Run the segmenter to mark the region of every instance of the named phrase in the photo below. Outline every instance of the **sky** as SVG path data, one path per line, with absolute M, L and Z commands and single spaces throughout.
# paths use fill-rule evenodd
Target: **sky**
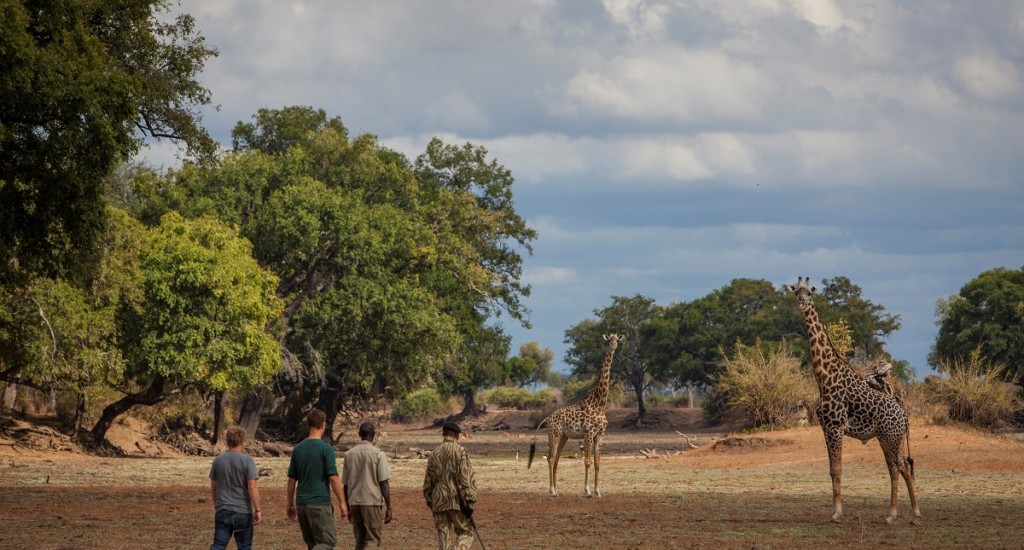
M 660 305 L 696 300 L 738 278 L 766 279 L 777 285 L 845 276 L 862 289 L 862 296 L 902 319 L 902 328 L 887 340 L 887 350 L 923 375 L 931 373 L 926 358 L 937 332 L 935 304 L 987 269 L 1024 267 L 1024 4 L 1018 1 L 948 2 L 937 0 L 608 0 L 600 1 L 508 0 L 353 1 L 323 0 L 181 0 L 179 9 L 196 17 L 197 29 L 220 54 L 209 61 L 199 80 L 212 92 L 212 107 L 203 109 L 204 124 L 213 137 L 229 148 L 231 127 L 262 109 L 306 104 L 341 118 L 351 134 L 374 133 L 384 145 L 415 159 L 435 135 L 450 144 L 474 143 L 513 173 L 516 210 L 539 235 L 523 267 L 532 329 L 502 317 L 514 347 L 532 340 L 555 352 L 556 369 L 565 370 L 563 332 L 621 296 L 645 295 Z M 159 144 L 143 154 L 155 165 L 174 164 L 171 148 Z

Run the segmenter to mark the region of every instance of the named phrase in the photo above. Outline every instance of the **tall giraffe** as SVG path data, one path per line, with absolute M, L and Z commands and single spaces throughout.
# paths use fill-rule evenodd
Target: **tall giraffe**
M 548 422 L 548 434 L 549 450 L 547 459 L 549 468 L 549 488 L 551 496 L 557 496 L 557 469 L 560 456 L 567 439 L 582 439 L 585 453 L 585 467 L 584 490 L 587 497 L 592 496 L 589 484 L 589 470 L 593 455 L 594 474 L 593 496 L 599 497 L 598 479 L 600 464 L 600 444 L 608 423 L 607 418 L 604 412 L 607 405 L 612 361 L 620 336 L 616 334 L 604 335 L 608 345 L 599 376 L 596 384 L 584 398 L 577 402 L 557 409 L 548 417 L 540 422 L 538 429 Z
M 865 442 L 877 437 L 883 452 L 890 475 L 891 488 L 890 511 L 886 521 L 890 524 L 897 516 L 897 499 L 900 475 L 907 486 L 913 514 L 912 523 L 918 523 L 920 516 L 914 488 L 913 461 L 909 456 L 909 420 L 906 413 L 893 396 L 872 389 L 864 379 L 854 371 L 850 364 L 837 354 L 815 310 L 812 299 L 815 289 L 810 286 L 810 279 L 799 278 L 796 287 L 786 286 L 797 297 L 797 306 L 803 313 L 811 354 L 813 371 L 820 393 L 820 401 L 816 411 L 823 431 L 828 454 L 833 490 L 834 513 L 829 521 L 838 523 L 843 512 L 841 487 L 843 435 L 847 435 Z M 905 437 L 908 444 L 908 453 L 903 455 L 903 441 Z

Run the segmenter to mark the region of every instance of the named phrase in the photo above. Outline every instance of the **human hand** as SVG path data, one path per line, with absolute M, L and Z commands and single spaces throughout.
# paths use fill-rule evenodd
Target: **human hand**
M 262 515 L 261 510 L 255 510 L 253 516 L 253 525 L 258 525 L 262 520 Z
M 348 518 L 349 516 L 349 510 L 347 505 L 342 505 L 341 508 L 341 514 L 343 518 Z
M 287 509 L 287 518 L 292 521 L 296 521 L 297 519 L 297 515 L 295 507 L 293 505 L 289 505 Z
M 385 524 L 389 524 L 392 520 L 393 518 L 392 509 L 390 506 L 386 508 L 384 522 Z

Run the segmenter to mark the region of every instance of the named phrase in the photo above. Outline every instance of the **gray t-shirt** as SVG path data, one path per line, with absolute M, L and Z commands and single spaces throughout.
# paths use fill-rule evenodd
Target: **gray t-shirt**
M 221 454 L 214 459 L 209 475 L 210 479 L 216 482 L 217 495 L 216 510 L 225 509 L 241 513 L 251 513 L 252 509 L 248 489 L 248 481 L 258 479 L 259 475 L 255 462 L 250 456 L 242 452 L 228 450 Z

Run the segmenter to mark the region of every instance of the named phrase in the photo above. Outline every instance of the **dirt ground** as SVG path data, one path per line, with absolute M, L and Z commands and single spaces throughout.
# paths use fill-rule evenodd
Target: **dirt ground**
M 468 424 L 479 429 L 463 442 L 473 456 L 481 495 L 475 517 L 488 550 L 541 549 L 789 548 L 1024 548 L 1024 447 L 1019 436 L 1001 436 L 916 421 L 912 426 L 911 448 L 916 464 L 917 493 L 923 517 L 920 525 L 910 525 L 906 488 L 900 487 L 900 518 L 891 526 L 883 521 L 888 509 L 889 483 L 879 445 L 846 439 L 843 478 L 845 514 L 842 524 L 825 524 L 831 513 L 831 487 L 821 431 L 815 427 L 742 435 L 704 424 L 699 411 L 658 409 L 654 428 L 627 429 L 629 411 L 612 411 L 600 469 L 601 499 L 583 496 L 583 454 L 569 444 L 559 467 L 558 498 L 547 495 L 546 438 L 540 433 L 536 462 L 526 468 L 526 454 L 533 437 L 525 413 L 500 411 Z M 128 457 L 110 458 L 83 455 L 59 439 L 30 448 L 0 436 L 0 549 L 49 549 L 208 548 L 212 537 L 212 507 L 207 480 L 210 457 L 186 457 L 152 443 L 133 445 L 130 426 L 121 425 Z M 435 427 L 387 425 L 380 444 L 391 456 L 396 521 L 385 528 L 385 543 L 392 549 L 436 549 L 431 519 L 420 494 L 425 461 L 416 450 L 433 448 L 441 438 Z M 284 512 L 287 457 L 259 457 L 265 520 L 256 530 L 256 547 L 271 549 L 303 549 L 297 525 L 286 520 Z M 339 548 L 350 546 L 350 532 L 343 526 Z M 356 442 L 354 436 L 346 433 L 341 444 Z

